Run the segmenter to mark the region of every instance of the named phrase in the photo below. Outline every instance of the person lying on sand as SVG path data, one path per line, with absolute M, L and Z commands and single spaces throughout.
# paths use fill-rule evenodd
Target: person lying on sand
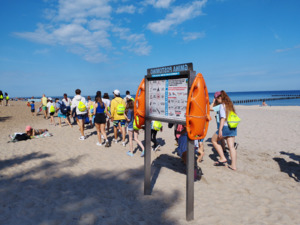
M 35 136 L 40 135 L 49 130 L 45 129 L 33 129 L 29 124 L 27 127 L 26 125 L 25 131 L 27 135 L 31 137 L 31 136 Z

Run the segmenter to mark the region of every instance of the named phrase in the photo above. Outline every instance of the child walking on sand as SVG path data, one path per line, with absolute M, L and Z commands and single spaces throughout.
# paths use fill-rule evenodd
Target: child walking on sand
M 53 101 L 51 97 L 48 98 L 49 102 L 47 104 L 48 111 L 50 115 L 50 125 L 57 125 L 55 124 L 54 115 L 56 110 L 55 107 L 55 103 L 54 105 Z
M 156 136 L 158 131 L 160 130 L 162 133 L 163 128 L 161 122 L 157 121 L 152 121 L 151 124 L 151 140 L 154 144 L 152 150 L 152 151 L 156 151 L 161 147 L 157 142 Z
M 198 155 L 197 162 L 201 162 L 203 161 L 204 153 L 204 145 L 203 143 L 204 139 L 199 139 L 201 140 L 196 140 L 194 141 L 195 149 L 198 153 Z
M 101 93 L 99 94 L 101 95 L 96 97 L 96 101 L 94 105 L 94 109 L 95 121 L 94 119 L 96 130 L 97 130 L 98 142 L 96 143 L 98 146 L 102 146 L 102 139 L 101 134 L 102 134 L 104 139 L 105 145 L 105 147 L 109 147 L 109 144 L 105 130 L 106 119 L 106 115 L 110 117 L 109 112 L 108 114 L 107 106 L 102 102 Z
M 231 100 L 225 91 L 222 90 L 219 95 L 217 99 L 217 100 L 220 104 L 220 108 L 219 112 L 220 118 L 220 125 L 217 132 L 213 135 L 212 139 L 212 143 L 213 145 L 220 157 L 218 161 L 213 165 L 218 166 L 226 166 L 232 170 L 236 170 L 237 168 L 237 156 L 236 149 L 234 145 L 235 141 L 235 137 L 237 136 L 237 128 L 230 128 L 228 125 L 227 118 L 229 114 L 231 111 L 235 112 L 235 109 Z M 222 147 L 218 142 L 218 141 L 222 139 L 224 139 L 227 141 L 227 145 L 229 149 L 231 158 L 231 165 L 227 165 L 227 160 L 224 154 Z
M 88 115 L 91 129 L 92 127 L 93 129 L 93 118 L 94 106 L 94 102 L 92 101 L 90 96 L 87 97 L 88 103 Z
M 134 103 L 131 99 L 127 101 L 127 108 L 125 112 L 125 117 L 128 123 L 128 132 L 129 144 L 130 150 L 126 154 L 132 157 L 133 155 L 133 143 L 132 136 L 134 136 L 134 139 L 142 149 L 141 157 L 145 156 L 144 155 L 144 147 L 142 143 L 138 139 L 139 132 L 138 128 L 134 126 Z
M 32 116 L 36 115 L 35 114 L 35 106 L 34 101 L 31 101 L 31 104 L 30 104 Z

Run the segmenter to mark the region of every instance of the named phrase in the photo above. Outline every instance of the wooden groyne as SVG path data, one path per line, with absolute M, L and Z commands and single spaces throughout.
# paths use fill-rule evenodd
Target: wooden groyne
M 271 95 L 274 96 L 287 97 L 287 96 L 290 97 L 300 97 L 300 94 L 291 94 L 287 95 Z
M 261 102 L 266 101 L 264 102 L 271 101 L 279 100 L 294 99 L 300 99 L 300 95 L 294 95 L 292 96 L 287 96 L 272 98 L 266 98 L 254 99 L 238 100 L 233 100 L 234 105 L 235 104 L 248 103 L 257 102 Z M 274 96 L 273 94 L 272 96 Z

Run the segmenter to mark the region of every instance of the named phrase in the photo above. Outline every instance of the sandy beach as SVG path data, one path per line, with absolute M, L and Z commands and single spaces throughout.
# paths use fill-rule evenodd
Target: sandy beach
M 200 165 L 204 174 L 201 180 L 195 183 L 195 219 L 190 222 L 186 222 L 186 177 L 183 164 L 177 155 L 172 153 L 176 148 L 172 129 L 169 129 L 164 123 L 164 130 L 157 135 L 159 141 L 162 146 L 159 151 L 151 153 L 153 178 L 152 179 L 153 188 L 152 195 L 148 196 L 143 195 L 144 181 L 144 158 L 141 158 L 139 148 L 132 158 L 127 156 L 128 144 L 125 148 L 120 144 L 112 143 L 110 148 L 96 145 L 97 139 L 95 128 L 86 130 L 87 139 L 83 141 L 77 140 L 80 136 L 77 124 L 72 128 L 63 123 L 63 127 L 49 125 L 50 120 L 45 120 L 42 114 L 33 118 L 25 102 L 12 102 L 10 107 L 0 107 L 0 225 L 35 225 L 74 224 L 78 225 L 99 224 L 212 224 L 299 224 L 300 218 L 300 142 L 299 133 L 300 106 L 279 107 L 236 106 L 237 112 L 241 119 L 236 140 L 239 144 L 237 152 L 239 169 L 235 172 L 227 168 L 212 166 L 217 159 L 217 155 L 210 141 L 216 127 L 213 113 L 208 132 L 204 142 L 205 153 L 204 160 Z M 36 128 L 47 128 L 54 136 L 45 138 L 9 143 L 8 135 L 17 132 L 24 132 L 26 124 Z M 144 140 L 144 133 L 140 132 L 139 140 Z M 112 139 L 112 131 L 108 138 Z

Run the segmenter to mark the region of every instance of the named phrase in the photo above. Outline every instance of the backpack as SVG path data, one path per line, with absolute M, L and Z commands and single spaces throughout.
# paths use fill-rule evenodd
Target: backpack
M 52 113 L 55 113 L 55 107 L 52 105 L 51 105 L 49 110 L 51 114 Z
M 132 120 L 134 120 L 133 123 L 133 129 L 135 130 L 139 130 L 139 129 L 136 125 L 135 119 Z M 139 119 L 137 115 L 136 118 L 137 124 L 139 124 Z
M 60 110 L 62 114 L 66 114 L 71 110 L 69 109 L 68 108 L 65 104 L 66 103 L 62 102 L 58 104 L 60 104 Z
M 77 106 L 79 111 L 81 112 L 85 112 L 86 110 L 86 105 L 81 101 L 79 101 L 78 106 Z
M 120 115 L 124 115 L 125 111 L 125 106 L 124 105 L 120 103 L 120 104 L 117 105 L 117 114 Z
M 195 166 L 194 173 L 194 181 L 200 181 L 203 174 L 203 173 L 200 167 L 199 166 Z
M 160 121 L 154 121 L 153 124 L 153 129 L 157 131 L 159 131 L 161 129 L 162 125 Z
M 236 114 L 232 111 L 230 111 L 230 112 L 227 119 L 228 126 L 231 128 L 236 128 L 238 125 L 241 119 L 236 115 L 238 114 Z

